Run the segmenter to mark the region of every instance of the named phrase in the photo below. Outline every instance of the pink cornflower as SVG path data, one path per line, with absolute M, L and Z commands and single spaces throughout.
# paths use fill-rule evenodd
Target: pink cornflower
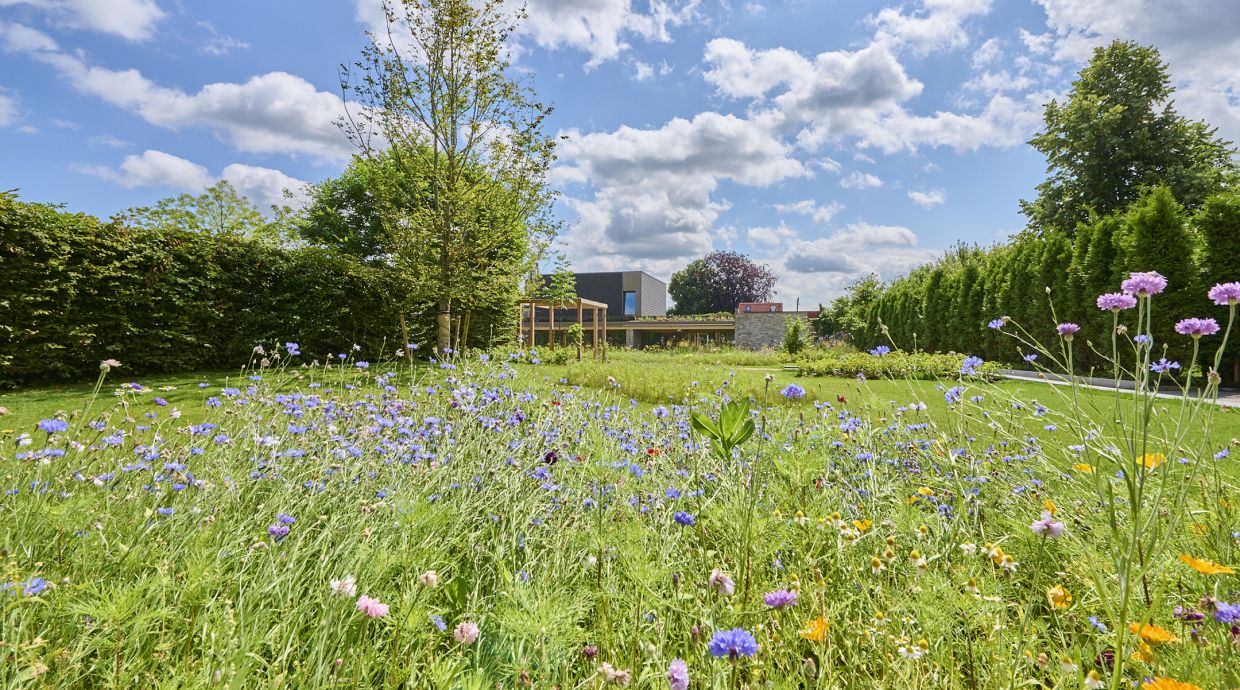
M 478 626 L 472 622 L 462 622 L 455 627 L 453 633 L 454 639 L 459 643 L 463 645 L 469 645 L 473 643 L 477 640 L 480 631 Z
M 330 580 L 330 587 L 334 594 L 338 596 L 351 598 L 356 595 L 356 579 L 351 575 L 347 575 L 340 579 L 334 579 Z
M 1216 320 L 1212 318 L 1189 318 L 1179 321 L 1175 326 L 1176 332 L 1182 335 L 1189 335 L 1195 338 L 1198 338 L 1204 335 L 1212 335 L 1218 332 L 1220 328 Z
M 728 574 L 720 569 L 716 568 L 711 573 L 708 582 L 711 587 L 716 589 L 721 595 L 730 596 L 734 593 L 735 584 Z
M 358 598 L 356 605 L 357 609 L 371 618 L 378 618 L 386 616 L 389 611 L 389 606 L 383 603 L 380 600 L 363 595 Z
M 1167 279 L 1156 272 L 1132 272 L 1129 278 L 1121 283 L 1121 289 L 1126 293 L 1140 297 L 1151 296 L 1163 292 L 1167 286 Z
M 689 679 L 687 665 L 681 658 L 676 658 L 670 663 L 667 674 L 669 686 L 669 690 L 687 690 L 689 686 Z
M 1130 294 L 1122 293 L 1108 293 L 1099 296 L 1097 299 L 1097 306 L 1100 310 L 1116 312 L 1123 310 L 1134 308 L 1137 304 L 1136 298 Z
M 1040 520 L 1031 523 L 1030 528 L 1033 533 L 1042 536 L 1053 538 L 1061 536 L 1064 531 L 1065 527 L 1064 523 L 1054 520 L 1054 517 L 1049 510 L 1042 511 Z
M 1059 323 L 1056 328 L 1057 332 L 1066 339 L 1071 340 L 1072 336 L 1080 330 L 1080 326 L 1074 323 Z
M 1208 291 L 1208 296 L 1216 305 L 1223 306 L 1235 305 L 1240 303 L 1240 282 L 1218 283 Z

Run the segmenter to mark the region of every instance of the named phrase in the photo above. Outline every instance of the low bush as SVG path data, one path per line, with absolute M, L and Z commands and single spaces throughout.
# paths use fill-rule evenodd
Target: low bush
M 956 354 L 940 354 L 921 352 L 907 352 L 896 350 L 880 355 L 860 352 L 818 351 L 813 358 L 802 359 L 798 363 L 802 374 L 813 376 L 851 376 L 862 375 L 868 378 L 906 378 L 927 380 L 958 377 L 964 368 L 966 356 Z M 988 362 L 972 368 L 975 375 L 991 380 L 997 377 L 1000 365 Z

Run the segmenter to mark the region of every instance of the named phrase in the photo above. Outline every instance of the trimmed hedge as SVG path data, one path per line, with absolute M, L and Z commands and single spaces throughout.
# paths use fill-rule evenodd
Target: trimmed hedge
M 256 345 L 297 341 L 307 362 L 360 344 L 362 357 L 376 357 L 399 346 L 398 318 L 404 288 L 392 273 L 322 249 L 287 250 L 248 240 L 176 231 L 158 232 L 131 229 L 116 221 L 104 223 L 89 215 L 67 213 L 52 205 L 18 202 L 13 196 L 0 194 L 0 386 L 94 377 L 101 359 L 120 359 L 127 373 L 135 374 L 235 367 L 247 361 Z
M 896 350 L 884 355 L 874 355 L 860 352 L 834 353 L 800 361 L 798 365 L 803 375 L 818 376 L 854 376 L 861 374 L 868 378 L 902 378 L 927 380 L 959 378 L 965 356 L 956 354 L 935 354 L 923 352 L 907 352 Z M 992 361 L 977 368 L 976 376 L 987 379 L 995 379 L 1001 367 Z

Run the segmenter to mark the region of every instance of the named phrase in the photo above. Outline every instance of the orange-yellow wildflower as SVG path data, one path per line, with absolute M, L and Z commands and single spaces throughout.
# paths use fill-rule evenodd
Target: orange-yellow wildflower
M 1208 560 L 1196 558 L 1185 553 L 1178 558 L 1193 569 L 1202 574 L 1208 575 L 1225 574 L 1235 574 L 1232 568 L 1218 564 Z
M 1166 458 L 1165 454 L 1161 453 L 1148 453 L 1137 458 L 1137 463 L 1142 466 L 1148 469 L 1155 469 L 1165 462 Z
M 1167 677 L 1158 677 L 1143 682 L 1141 686 L 1142 690 L 1201 690 L 1203 689 L 1194 684 L 1184 682 Z
M 829 628 L 829 622 L 822 616 L 806 622 L 805 627 L 798 632 L 802 638 L 813 642 L 823 642 L 827 641 Z
M 1073 600 L 1069 591 L 1060 584 L 1057 584 L 1048 590 L 1047 595 L 1049 601 L 1055 608 L 1064 609 L 1069 608 Z
M 1131 623 L 1129 627 L 1131 633 L 1138 635 L 1143 641 L 1153 644 L 1160 644 L 1180 641 L 1177 637 L 1169 631 L 1156 625 L 1149 624 L 1142 626 L 1137 623 Z

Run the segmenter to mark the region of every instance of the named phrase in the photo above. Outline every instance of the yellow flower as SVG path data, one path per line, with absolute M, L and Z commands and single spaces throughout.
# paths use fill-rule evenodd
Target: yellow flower
M 1154 469 L 1160 466 L 1166 460 L 1166 456 L 1162 453 L 1148 453 L 1141 456 L 1136 460 L 1138 464 L 1148 469 Z
M 918 489 L 918 495 L 929 497 L 934 495 L 934 491 L 930 487 L 923 486 Z
M 1073 469 L 1086 474 L 1092 474 L 1094 471 L 1094 467 L 1087 463 L 1078 463 L 1073 465 Z
M 1054 517 L 1057 513 L 1057 509 L 1055 503 L 1050 499 L 1046 499 L 1044 502 L 1044 508 Z
M 1179 556 L 1179 559 L 1198 572 L 1205 575 L 1226 574 L 1235 574 L 1232 568 L 1218 564 L 1208 560 L 1195 558 L 1189 555 L 1185 554 Z
M 872 523 L 869 519 L 865 519 L 863 520 L 854 520 L 852 523 L 855 528 L 860 532 L 865 532 L 871 527 Z
M 1066 609 L 1071 605 L 1073 599 L 1069 591 L 1061 585 L 1057 584 L 1048 590 L 1047 595 L 1049 601 L 1055 608 Z
M 1141 661 L 1147 663 L 1152 663 L 1154 659 L 1153 650 L 1150 645 L 1143 641 L 1139 642 L 1138 649 L 1133 652 L 1131 658 L 1136 661 Z
M 1182 682 L 1168 677 L 1158 677 L 1144 682 L 1141 686 L 1142 690 L 1203 690 L 1199 686 L 1189 683 Z
M 804 639 L 814 642 L 826 642 L 828 638 L 829 624 L 827 620 L 823 617 L 819 617 L 809 621 L 805 624 L 805 628 L 799 631 L 799 635 Z
M 1170 642 L 1176 642 L 1180 640 L 1169 631 L 1156 625 L 1149 625 L 1141 626 L 1136 623 L 1131 623 L 1129 627 L 1130 632 L 1138 635 L 1143 641 L 1155 644 L 1160 644 Z

